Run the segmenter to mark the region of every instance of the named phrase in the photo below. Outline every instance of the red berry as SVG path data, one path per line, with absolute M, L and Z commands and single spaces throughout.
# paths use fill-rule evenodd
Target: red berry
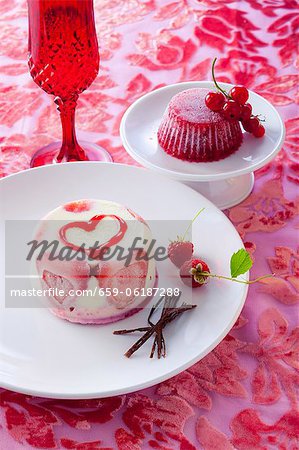
M 234 86 L 229 92 L 229 94 L 233 100 L 234 100 L 240 104 L 242 105 L 246 103 L 249 97 L 249 94 L 247 89 L 243 86 Z
M 245 103 L 245 104 L 241 106 L 241 109 L 240 118 L 242 121 L 246 121 L 250 119 L 252 112 L 252 107 L 249 103 Z
M 183 264 L 184 262 L 191 259 L 193 254 L 194 248 L 193 243 L 188 241 L 181 241 L 177 240 L 179 241 L 174 241 L 169 244 L 168 249 L 168 256 L 172 263 L 178 267 L 179 269 Z
M 224 117 L 230 120 L 239 120 L 241 111 L 241 108 L 239 104 L 233 100 L 227 100 L 224 105 L 222 111 Z
M 250 120 L 246 120 L 242 121 L 242 123 L 244 130 L 250 133 L 251 131 L 251 127 Z
M 260 123 L 258 118 L 257 117 L 253 117 L 246 121 L 243 121 L 242 123 L 244 130 L 249 132 L 252 133 L 259 127 Z
M 197 259 L 191 259 L 185 262 L 182 266 L 180 270 L 180 276 L 184 284 L 190 287 L 195 288 L 199 287 L 206 283 L 208 279 L 207 275 L 202 275 L 202 272 L 211 272 L 208 266 L 203 260 Z
M 221 111 L 223 106 L 225 102 L 225 96 L 220 92 L 210 92 L 206 95 L 205 100 L 206 106 L 211 110 L 215 112 Z
M 263 137 L 265 133 L 265 129 L 263 125 L 262 124 L 258 124 L 260 125 L 251 133 L 257 138 Z

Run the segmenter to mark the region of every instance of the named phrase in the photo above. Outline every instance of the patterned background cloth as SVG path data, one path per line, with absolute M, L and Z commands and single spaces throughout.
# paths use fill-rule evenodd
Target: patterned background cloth
M 101 400 L 65 401 L 34 398 L 8 391 L 0 390 L 0 450 L 13 450 L 37 448 L 138 450 L 143 449 L 267 450 L 276 449 L 294 450 L 299 448 L 295 433 L 298 428 L 296 385 L 298 381 L 298 316 L 299 282 L 298 227 L 296 194 L 299 181 L 296 148 L 296 134 L 298 130 L 296 99 L 296 28 L 298 17 L 295 0 L 247 0 L 234 2 L 227 0 L 123 0 L 97 0 L 95 4 L 96 22 L 101 50 L 101 68 L 99 76 L 90 89 L 80 96 L 77 112 L 77 128 L 79 138 L 97 142 L 109 150 L 116 162 L 134 164 L 121 145 L 118 129 L 123 112 L 138 97 L 160 86 L 186 80 L 203 80 L 211 78 L 210 70 L 212 58 L 218 56 L 217 72 L 220 80 L 243 84 L 271 101 L 278 109 L 285 121 L 287 134 L 283 149 L 274 161 L 256 173 L 254 191 L 247 200 L 227 212 L 255 260 L 252 277 L 272 271 L 278 275 L 251 287 L 244 309 L 234 328 L 218 347 L 202 360 L 181 374 L 152 388 L 128 395 Z M 0 8 L 1 21 L 0 34 L 2 75 L 0 89 L 1 176 L 28 168 L 30 156 L 34 150 L 60 137 L 59 118 L 52 99 L 34 84 L 29 75 L 26 60 L 27 34 L 26 3 L 19 0 L 2 0 Z

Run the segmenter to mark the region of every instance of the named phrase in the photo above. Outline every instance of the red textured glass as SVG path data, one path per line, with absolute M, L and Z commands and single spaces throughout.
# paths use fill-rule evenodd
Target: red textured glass
M 94 144 L 86 143 L 78 144 L 75 131 L 75 109 L 79 94 L 89 87 L 96 77 L 99 69 L 99 58 L 98 45 L 95 27 L 93 5 L 93 0 L 28 0 L 29 30 L 29 39 L 28 43 L 29 57 L 28 62 L 31 75 L 36 84 L 49 94 L 56 96 L 54 100 L 60 113 L 62 128 L 62 143 L 53 143 L 37 151 L 32 158 L 31 167 L 57 162 L 97 160 L 111 161 L 110 155 L 104 150 Z

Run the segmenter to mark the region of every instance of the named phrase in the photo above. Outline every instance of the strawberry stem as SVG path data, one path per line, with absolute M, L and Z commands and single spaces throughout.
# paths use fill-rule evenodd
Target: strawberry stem
M 225 96 L 225 97 L 229 98 L 229 96 L 226 91 L 222 89 L 219 85 L 216 80 L 215 73 L 215 66 L 217 59 L 218 58 L 214 58 L 212 65 L 212 77 L 215 85 L 218 90 L 222 92 Z
M 183 242 L 185 239 L 187 234 L 190 229 L 190 228 L 199 215 L 203 212 L 205 208 L 201 208 L 196 214 L 188 226 L 182 238 Z
M 220 279 L 224 279 L 227 280 L 244 284 L 249 284 L 247 285 L 253 284 L 267 278 L 270 278 L 275 276 L 275 274 L 270 274 L 259 277 L 253 280 L 247 280 L 249 281 L 244 280 L 240 280 L 236 278 L 227 277 L 209 273 L 209 272 L 204 271 L 197 274 L 206 277 L 216 278 Z

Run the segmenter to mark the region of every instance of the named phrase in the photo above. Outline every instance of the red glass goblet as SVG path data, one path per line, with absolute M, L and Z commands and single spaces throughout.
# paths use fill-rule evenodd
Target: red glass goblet
M 30 164 L 32 168 L 40 165 L 70 161 L 112 161 L 111 157 L 107 151 L 92 143 L 82 142 L 82 147 L 77 140 L 75 130 L 75 109 L 79 94 L 89 87 L 96 77 L 99 69 L 99 54 L 94 19 L 93 0 L 28 0 L 29 32 L 29 39 L 28 43 L 29 55 L 28 63 L 31 75 L 35 83 L 47 93 L 55 96 L 54 101 L 60 114 L 62 126 L 62 142 L 54 142 L 39 150 L 34 154 Z

